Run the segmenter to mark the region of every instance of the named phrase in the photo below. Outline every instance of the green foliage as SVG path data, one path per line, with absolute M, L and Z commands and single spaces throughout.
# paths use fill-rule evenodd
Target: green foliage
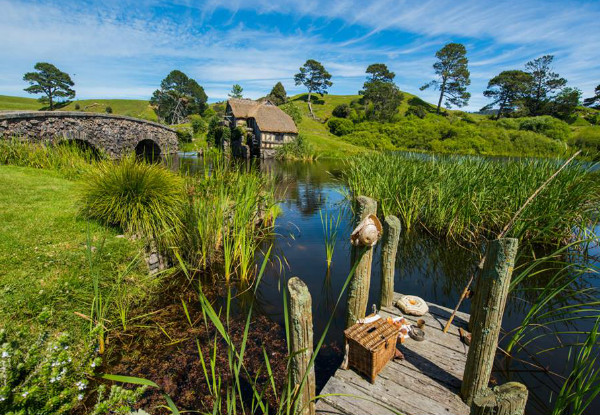
M 372 64 L 367 68 L 366 72 L 369 76 L 363 86 L 363 90 L 359 92 L 363 97 L 365 103 L 369 104 L 366 113 L 366 118 L 382 121 L 390 121 L 397 113 L 400 105 L 403 99 L 403 95 L 393 81 L 395 74 L 389 70 L 385 64 Z
M 298 125 L 302 120 L 302 113 L 301 111 L 296 104 L 292 102 L 289 102 L 279 107 L 281 109 L 292 118 L 295 124 Z
M 241 99 L 243 98 L 243 88 L 238 84 L 234 84 L 232 87 L 231 91 L 228 95 L 230 98 Z
M 271 101 L 275 105 L 282 105 L 286 103 L 288 99 L 286 91 L 282 83 L 278 81 L 267 96 L 267 99 Z
M 352 194 L 360 194 L 372 197 L 378 201 L 383 215 L 393 214 L 399 216 L 405 230 L 420 226 L 439 236 L 475 242 L 479 241 L 481 237 L 495 238 L 526 200 L 563 164 L 562 160 L 523 159 L 500 161 L 482 158 L 453 156 L 429 157 L 418 155 L 377 154 L 361 156 L 351 159 L 348 163 L 345 175 Z M 537 197 L 520 216 L 510 231 L 509 235 L 531 243 L 554 244 L 566 243 L 572 238 L 574 228 L 583 229 L 594 222 L 600 197 L 600 181 L 597 173 L 590 173 L 590 167 L 584 164 L 574 163 L 562 171 Z
M 582 94 L 580 90 L 576 88 L 565 87 L 556 95 L 548 105 L 548 114 L 568 122 L 573 122 L 577 118 L 576 109 L 580 105 L 581 95 Z
M 406 113 L 406 115 L 412 115 L 417 117 L 421 119 L 423 119 L 426 117 L 427 113 L 426 109 L 422 106 L 414 106 L 410 105 Z
M 494 101 L 482 108 L 482 111 L 489 110 L 498 105 L 497 119 L 512 113 L 523 103 L 523 100 L 528 92 L 533 79 L 530 74 L 520 70 L 508 70 L 502 72 L 493 78 L 488 82 L 487 89 L 483 92 L 484 96 Z
M 162 80 L 160 88 L 154 92 L 150 101 L 159 119 L 163 120 L 169 124 L 181 124 L 191 114 L 200 114 L 205 110 L 206 106 L 207 96 L 203 88 L 195 81 L 179 70 L 174 70 L 168 74 L 166 78 Z
M 239 141 L 245 144 L 245 140 L 247 135 L 246 129 L 243 127 L 239 126 L 234 129 L 233 130 L 231 134 L 231 141 Z
M 553 71 L 551 67 L 554 57 L 553 55 L 545 55 L 528 62 L 525 66 L 525 71 L 531 76 L 531 80 L 528 92 L 524 100 L 524 104 L 528 111 L 529 115 L 535 116 L 548 114 L 548 105 L 553 98 L 552 94 L 556 91 L 562 89 L 567 83 L 566 79 L 562 78 L 558 74 Z
M 196 136 L 203 134 L 205 134 L 208 130 L 208 123 L 201 116 L 196 114 L 193 114 L 189 116 L 189 117 L 193 133 Z
M 572 139 L 571 138 L 571 143 L 585 152 L 587 156 L 596 161 L 600 161 L 600 127 L 585 127 L 577 130 Z
M 311 161 L 316 160 L 318 156 L 315 151 L 314 148 L 301 133 L 295 140 L 289 142 L 278 148 L 275 157 L 280 160 L 292 160 Z
M 91 165 L 95 163 L 100 159 L 104 157 L 102 153 L 95 151 L 90 148 L 83 148 L 71 142 L 62 142 L 57 145 L 51 146 L 13 139 L 8 140 L 4 139 L 0 141 L 0 165 L 11 165 L 44 169 L 52 169 L 57 171 L 68 178 L 76 178 L 89 171 Z
M 24 90 L 31 94 L 45 94 L 40 98 L 40 102 L 48 102 L 50 111 L 54 110 L 55 102 L 55 98 L 62 98 L 71 99 L 75 97 L 75 90 L 72 89 L 74 83 L 68 74 L 61 71 L 52 64 L 44 62 L 39 62 L 34 66 L 35 72 L 28 72 L 23 76 L 23 80 L 28 82 L 31 85 Z
M 105 112 L 108 114 L 112 114 L 113 112 L 113 111 L 112 107 L 108 106 L 105 108 Z
M 583 104 L 586 106 L 594 108 L 600 109 L 600 84 L 595 88 L 594 92 L 594 96 L 587 98 L 584 99 Z
M 312 93 L 327 94 L 327 89 L 334 84 L 330 81 L 331 75 L 324 67 L 321 63 L 313 59 L 309 59 L 305 63 L 299 70 L 299 72 L 294 76 L 295 84 L 298 85 L 304 85 L 308 91 L 307 101 L 310 102 L 311 96 Z
M 176 125 L 171 127 L 175 129 L 178 139 L 179 143 L 189 143 L 192 141 L 193 131 L 193 127 L 192 127 L 188 124 L 179 124 L 181 125 Z
M 80 109 L 80 105 L 79 103 L 75 103 L 75 107 L 74 105 L 75 110 L 79 111 Z
M 343 103 L 338 105 L 333 109 L 332 114 L 334 117 L 341 118 L 349 118 L 352 112 L 352 108 L 347 103 Z
M 438 78 L 422 86 L 421 90 L 433 87 L 440 90 L 440 95 L 437 106 L 437 113 L 439 114 L 441 106 L 442 100 L 446 99 L 445 104 L 450 108 L 453 106 L 461 107 L 467 105 L 471 94 L 467 92 L 467 88 L 470 84 L 470 73 L 468 69 L 468 60 L 466 56 L 467 51 L 463 44 L 455 43 L 448 43 L 436 53 L 437 62 L 433 66 L 435 72 Z
M 327 123 L 329 129 L 331 133 L 335 135 L 340 136 L 346 135 L 352 133 L 354 130 L 354 123 L 350 120 L 342 118 L 330 118 Z
M 223 125 L 222 119 L 218 116 L 214 116 L 209 122 L 207 137 L 208 144 L 219 148 L 223 148 L 225 142 L 229 142 L 231 138 L 231 131 L 229 127 Z
M 570 128 L 565 122 L 550 116 L 541 116 L 537 117 L 529 117 L 518 119 L 519 123 L 519 129 L 536 132 L 545 135 L 550 138 L 561 141 L 567 141 L 570 135 Z
M 147 385 L 130 390 L 117 385 L 112 385 L 109 391 L 107 391 L 107 386 L 103 384 L 98 387 L 98 401 L 90 414 L 93 415 L 130 415 L 133 409 L 132 406 L 140 399 L 147 388 Z
M 9 340 L 3 329 L 0 333 L 0 357 L 2 378 L 0 382 L 0 411 L 7 415 L 39 415 L 70 414 L 83 398 L 88 387 L 87 376 L 92 375 L 94 370 L 91 362 L 95 367 L 100 360 L 93 360 L 89 351 L 86 359 L 76 359 L 71 347 L 73 343 L 69 336 L 63 332 L 55 339 L 49 339 L 47 335 L 43 335 L 33 342 L 24 342 L 22 337 L 14 336 Z
M 108 225 L 118 226 L 129 233 L 153 239 L 163 248 L 176 239 L 178 233 L 181 229 L 180 213 L 183 206 L 183 180 L 161 164 L 149 164 L 137 160 L 132 156 L 128 156 L 116 162 L 110 161 L 102 162 L 90 172 L 82 186 L 81 211 L 87 216 Z

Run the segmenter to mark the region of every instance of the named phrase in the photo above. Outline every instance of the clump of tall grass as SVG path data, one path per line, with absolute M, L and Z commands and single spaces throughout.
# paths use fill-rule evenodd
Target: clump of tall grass
M 363 194 L 377 199 L 383 215 L 394 214 L 398 216 L 407 230 L 418 226 L 440 236 L 472 242 L 495 237 L 535 190 L 562 165 L 563 161 L 552 159 L 532 159 L 498 160 L 476 157 L 381 154 L 357 156 L 348 161 L 345 178 L 353 195 Z M 600 201 L 600 176 L 592 172 L 593 166 L 574 162 L 562 171 L 526 208 L 511 229 L 508 236 L 543 244 L 565 242 L 571 239 L 574 227 L 584 228 L 597 214 Z
M 315 161 L 318 159 L 318 155 L 312 145 L 300 134 L 296 139 L 278 148 L 275 155 L 276 159 L 283 160 L 311 161 Z
M 241 171 L 239 166 L 231 165 L 221 155 L 208 160 L 204 159 L 204 170 L 188 177 L 186 181 L 187 197 L 184 218 L 185 233 L 179 247 L 185 258 L 199 271 L 217 264 L 221 265 L 224 277 L 228 282 L 235 274 L 240 281 L 248 282 L 253 278 L 255 269 L 254 262 L 254 253 L 258 248 L 261 238 L 271 229 L 278 211 L 274 198 L 274 182 L 271 176 L 261 174 L 255 170 Z
M 57 170 L 68 178 L 76 178 L 88 171 L 91 165 L 96 163 L 101 159 L 105 158 L 105 155 L 90 148 L 86 148 L 73 142 L 66 141 L 56 144 L 34 143 L 13 138 L 8 140 L 0 139 L 0 165 L 17 165 L 15 166 Z
M 118 161 L 104 161 L 89 171 L 82 184 L 81 195 L 82 212 L 87 216 L 109 225 L 117 226 L 134 235 L 154 240 L 158 243 L 160 248 L 164 248 L 175 242 L 182 227 L 181 213 L 184 205 L 183 179 L 160 164 L 149 164 L 138 160 L 131 154 Z
M 341 210 L 337 210 L 337 215 L 333 215 L 327 212 L 323 212 L 320 208 L 319 213 L 323 230 L 324 240 L 326 252 L 326 259 L 328 269 L 331 265 L 332 259 L 335 247 L 337 241 L 338 231 L 341 219 Z

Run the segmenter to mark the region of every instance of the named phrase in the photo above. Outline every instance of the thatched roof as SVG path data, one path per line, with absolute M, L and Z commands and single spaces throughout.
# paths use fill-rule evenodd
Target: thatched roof
M 254 118 L 259 128 L 262 132 L 285 133 L 292 133 L 297 134 L 298 130 L 292 118 L 278 107 L 267 101 L 261 102 L 245 99 L 229 99 L 228 104 L 231 108 L 233 115 L 237 118 Z

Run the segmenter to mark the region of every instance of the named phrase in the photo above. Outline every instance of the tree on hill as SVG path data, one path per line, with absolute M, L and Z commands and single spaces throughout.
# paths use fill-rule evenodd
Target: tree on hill
M 577 88 L 565 87 L 551 100 L 547 107 L 547 114 L 568 122 L 574 121 L 576 118 L 575 112 L 578 106 L 580 105 L 582 92 Z
M 243 88 L 238 84 L 234 84 L 232 87 L 231 92 L 227 95 L 231 98 L 239 99 L 243 98 Z
M 424 85 L 419 89 L 423 90 L 432 87 L 439 89 L 440 93 L 436 112 L 439 114 L 443 99 L 446 98 L 445 104 L 449 107 L 453 106 L 461 107 L 467 105 L 471 94 L 467 92 L 467 88 L 470 84 L 470 73 L 468 69 L 468 60 L 466 56 L 466 49 L 463 44 L 455 43 L 449 43 L 435 53 L 438 60 L 433 67 L 438 78 Z
M 595 94 L 593 97 L 585 98 L 583 102 L 584 105 L 589 107 L 596 108 L 600 109 L 600 83 L 595 89 Z
M 394 82 L 395 74 L 389 70 L 385 64 L 378 63 L 369 65 L 365 72 L 368 74 L 367 79 L 363 86 L 363 90 L 358 93 L 364 96 L 365 105 L 372 104 L 372 111 L 367 111 L 367 118 L 382 120 L 390 120 L 397 112 L 399 106 L 403 99 L 403 95 Z
M 547 107 L 554 97 L 551 95 L 556 91 L 561 89 L 566 85 L 567 80 L 560 77 L 558 73 L 553 72 L 551 66 L 554 56 L 552 55 L 544 55 L 525 64 L 525 71 L 530 74 L 531 78 L 530 90 L 528 94 L 525 98 L 525 107 L 529 110 L 529 114 L 535 116 L 547 114 L 548 109 Z
M 330 81 L 331 75 L 324 67 L 321 63 L 313 59 L 309 59 L 305 63 L 299 70 L 300 72 L 294 75 L 295 85 L 303 85 L 307 88 L 308 92 L 307 102 L 309 103 L 309 108 L 311 108 L 310 103 L 312 93 L 327 94 L 327 89 L 334 84 Z
M 268 95 L 267 94 L 267 99 L 271 101 L 274 105 L 281 105 L 287 102 L 287 94 L 285 88 L 281 82 L 277 82 Z
M 178 124 L 184 122 L 187 117 L 192 114 L 201 114 L 206 107 L 207 96 L 203 88 L 195 81 L 179 70 L 173 70 L 161 82 L 161 86 L 153 94 L 150 102 L 159 118 L 170 124 Z
M 52 64 L 44 62 L 39 62 L 34 66 L 35 72 L 28 72 L 23 76 L 23 80 L 29 82 L 30 86 L 23 90 L 31 94 L 45 94 L 39 100 L 44 103 L 48 103 L 51 111 L 55 108 L 55 98 L 64 98 L 71 99 L 75 97 L 75 90 L 72 89 L 74 83 L 68 74 L 61 71 Z
M 514 112 L 522 102 L 528 91 L 532 81 L 531 75 L 521 70 L 508 70 L 502 72 L 493 78 L 488 82 L 487 89 L 482 93 L 485 97 L 493 99 L 493 102 L 483 107 L 480 111 L 486 111 L 498 106 L 497 119 Z

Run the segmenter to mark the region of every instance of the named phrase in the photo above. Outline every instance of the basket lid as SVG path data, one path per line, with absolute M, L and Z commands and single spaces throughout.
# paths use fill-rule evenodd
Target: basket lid
M 385 342 L 391 338 L 395 339 L 398 335 L 400 327 L 389 323 L 384 319 L 380 319 L 370 323 L 365 323 L 363 324 L 357 323 L 344 331 L 346 338 L 354 340 L 368 350 L 371 351 L 378 347 L 381 343 Z

